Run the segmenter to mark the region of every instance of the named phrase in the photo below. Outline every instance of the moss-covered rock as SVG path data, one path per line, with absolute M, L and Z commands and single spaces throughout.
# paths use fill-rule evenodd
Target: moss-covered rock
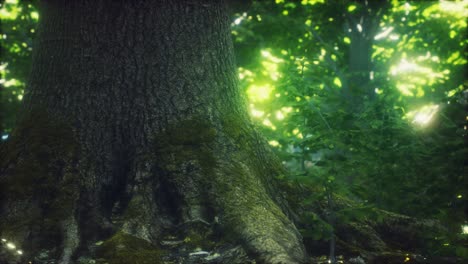
M 212 248 L 213 247 L 215 243 L 211 241 L 210 241 L 205 237 L 197 233 L 192 233 L 184 239 L 184 242 L 188 243 L 194 249 L 201 248 L 199 249 L 203 249 Z
M 96 250 L 96 255 L 97 263 L 102 264 L 106 263 L 113 264 L 126 264 L 130 263 L 137 264 L 156 264 L 161 263 L 161 257 L 162 253 L 160 249 L 147 241 L 122 232 L 118 232 L 110 238 L 102 243 Z

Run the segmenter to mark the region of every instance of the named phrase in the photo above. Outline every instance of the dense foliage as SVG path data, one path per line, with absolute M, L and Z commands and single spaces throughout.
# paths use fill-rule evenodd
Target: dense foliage
M 432 2 L 374 1 L 369 3 L 346 1 L 278 1 L 269 5 L 257 2 L 249 13 L 242 14 L 234 22 L 233 31 L 240 54 L 240 77 L 249 96 L 252 115 L 291 171 L 291 179 L 317 187 L 308 202 L 318 202 L 322 199 L 328 200 L 330 214 L 319 217 L 329 224 L 322 224 L 324 230 L 329 230 L 334 221 L 348 221 L 353 217 L 366 217 L 376 207 L 422 218 L 437 218 L 449 226 L 452 237 L 434 238 L 435 253 L 467 255 L 466 247 L 456 241 L 461 240 L 461 225 L 466 224 L 467 180 L 467 97 L 465 76 L 466 66 L 466 14 L 467 2 Z M 333 208 L 333 195 L 345 195 L 359 202 L 355 210 L 337 211 Z M 308 234 L 320 238 L 323 234 L 316 230 Z
M 18 3 L 18 1 L 5 1 L 0 10 L 0 20 L 1 18 L 0 36 L 1 41 L 0 52 L 0 135 L 3 131 L 3 136 L 10 132 L 14 124 L 21 100 L 22 100 L 26 81 L 30 70 L 32 46 L 32 40 L 34 36 L 38 19 L 38 13 L 33 6 L 25 1 Z
M 466 245 L 468 229 L 468 199 L 467 156 L 468 94 L 466 78 L 466 23 L 468 1 L 368 1 L 316 0 L 256 1 L 247 12 L 236 14 L 233 19 L 232 30 L 238 58 L 240 82 L 247 94 L 252 118 L 289 169 L 291 174 L 285 180 L 296 181 L 314 190 L 304 203 L 325 203 L 328 207 L 326 215 L 317 215 L 312 212 L 307 216 L 316 228 L 304 231 L 304 235 L 317 239 L 332 239 L 335 222 L 368 217 L 379 219 L 375 207 L 420 218 L 432 218 L 441 220 L 451 230 L 445 237 L 433 237 L 433 248 L 427 250 L 432 254 L 468 257 Z M 7 135 L 12 129 L 29 70 L 31 49 L 38 15 L 31 3 L 6 0 L 0 10 L 0 17 L 2 21 L 0 73 L 0 133 Z M 335 197 L 346 197 L 353 200 L 356 206 L 343 212 L 334 207 Z

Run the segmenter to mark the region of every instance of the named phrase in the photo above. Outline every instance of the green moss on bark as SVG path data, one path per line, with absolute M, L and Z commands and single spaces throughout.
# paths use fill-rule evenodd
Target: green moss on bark
M 234 155 L 229 163 L 221 164 L 219 171 L 220 176 L 215 178 L 213 184 L 218 196 L 216 199 L 219 208 L 223 208 L 224 213 L 221 219 L 222 226 L 229 227 L 227 231 L 233 239 L 241 239 L 244 244 L 253 252 L 262 256 L 263 260 L 268 263 L 295 263 L 302 259 L 304 255 L 304 250 L 300 242 L 301 237 L 292 223 L 269 196 L 262 182 L 248 164 L 248 156 L 238 155 Z
M 73 214 L 74 203 L 77 198 L 77 179 L 71 168 L 70 164 L 77 149 L 77 145 L 70 127 L 64 122 L 50 118 L 44 110 L 32 111 L 23 118 L 12 135 L 10 140 L 0 149 L 0 194 L 6 209 L 6 217 L 0 220 L 0 230 L 11 237 L 21 237 L 21 233 L 26 233 L 32 230 L 40 230 L 42 240 L 60 238 L 60 222 Z
M 246 150 L 250 149 L 249 143 L 251 141 L 246 138 L 251 137 L 255 132 L 251 124 L 241 117 L 230 113 L 226 113 L 222 121 L 222 131 L 228 138 L 232 139 L 233 143 L 238 147 Z
M 295 227 L 272 198 L 267 188 L 267 181 L 282 171 L 274 164 L 267 160 L 270 154 L 264 151 L 261 139 L 256 133 L 254 128 L 245 120 L 229 114 L 216 128 L 208 122 L 199 118 L 193 118 L 176 124 L 157 136 L 155 142 L 157 159 L 167 173 L 175 172 L 170 179 L 178 184 L 180 180 L 183 184 L 190 179 L 190 175 L 193 171 L 184 168 L 202 168 L 195 174 L 199 174 L 195 182 L 207 191 L 210 206 L 214 207 L 220 224 L 224 229 L 223 237 L 234 243 L 241 241 L 255 254 L 259 254 L 265 263 L 296 263 L 304 257 L 304 250 L 300 242 L 301 238 Z M 193 246 L 203 247 L 204 237 L 189 235 L 187 240 L 195 242 Z M 217 134 L 215 128 L 219 129 Z
M 217 134 L 216 130 L 210 122 L 200 117 L 192 117 L 192 118 L 182 121 L 170 126 L 162 133 L 155 136 L 154 144 L 157 158 L 164 167 L 165 171 L 175 171 L 185 163 L 192 161 L 192 162 L 196 161 L 201 168 L 205 173 L 209 173 L 216 165 L 216 160 L 209 145 L 215 141 Z
M 192 118 L 182 121 L 174 125 L 169 127 L 166 131 L 166 138 L 168 142 L 173 145 L 200 145 L 204 143 L 209 143 L 213 141 L 216 135 L 216 131 L 210 123 L 210 122 L 200 117 L 192 117 Z

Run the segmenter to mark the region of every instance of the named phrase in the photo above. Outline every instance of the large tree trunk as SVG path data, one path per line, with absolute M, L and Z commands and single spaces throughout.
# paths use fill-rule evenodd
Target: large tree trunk
M 283 172 L 279 163 L 252 127 L 238 86 L 226 4 L 219 1 L 117 1 L 107 0 L 53 1 L 41 1 L 39 32 L 34 50 L 33 67 L 25 97 L 21 120 L 8 143 L 2 147 L 0 159 L 1 207 L 0 231 L 3 238 L 13 241 L 23 250 L 24 259 L 54 260 L 68 264 L 86 253 L 108 263 L 132 263 L 124 258 L 142 258 L 139 263 L 157 263 L 159 252 L 154 247 L 166 241 L 170 235 L 190 241 L 211 239 L 220 243 L 241 244 L 255 259 L 271 263 L 298 263 L 304 260 L 305 254 L 300 235 L 287 215 L 287 206 L 275 186 L 274 178 Z M 203 249 L 217 246 L 203 244 Z

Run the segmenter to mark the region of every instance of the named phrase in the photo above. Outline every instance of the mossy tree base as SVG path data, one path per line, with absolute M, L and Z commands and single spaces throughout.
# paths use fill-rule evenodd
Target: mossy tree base
M 223 244 L 242 245 L 253 258 L 269 263 L 300 263 L 305 255 L 300 234 L 278 204 L 282 197 L 271 194 L 272 186 L 266 179 L 282 173 L 264 165 L 275 161 L 267 154 L 253 158 L 255 142 L 239 146 L 234 143 L 233 133 L 240 137 L 239 132 L 230 131 L 231 127 L 196 116 L 168 126 L 165 131 L 154 135 L 149 152 L 133 160 L 124 180 L 119 181 L 122 186 L 114 186 L 115 193 L 111 196 L 101 196 L 86 178 L 83 168 L 91 168 L 98 165 L 80 159 L 81 153 L 71 130 L 67 124 L 52 118 L 45 112 L 31 116 L 36 122 L 26 119 L 2 151 L 5 171 L 2 175 L 3 198 L 2 211 L 7 217 L 1 220 L 3 236 L 17 242 L 25 250 L 24 259 L 36 259 L 39 264 L 42 260 L 36 256 L 47 252 L 47 258 L 69 263 L 83 254 L 112 263 L 125 263 L 127 257 L 132 259 L 159 258 L 158 246 L 169 234 L 184 242 L 188 250 L 213 250 Z M 251 134 L 255 134 L 253 128 L 243 128 Z M 18 153 L 13 151 L 24 147 L 26 151 Z M 104 241 L 99 247 L 95 245 L 100 241 Z M 142 260 L 134 263 L 147 263 Z

